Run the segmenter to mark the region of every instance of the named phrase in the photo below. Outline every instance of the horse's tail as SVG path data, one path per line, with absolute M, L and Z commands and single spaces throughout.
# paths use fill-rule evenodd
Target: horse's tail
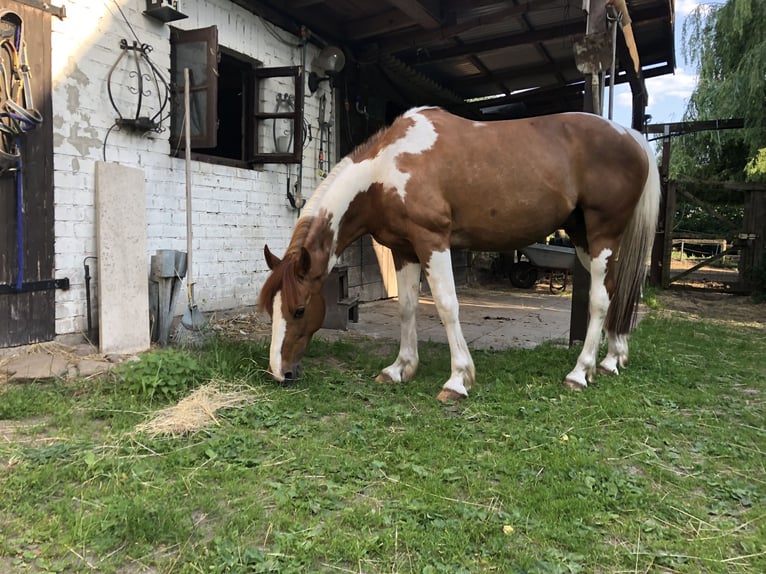
M 623 234 L 619 248 L 616 272 L 616 285 L 606 319 L 605 326 L 608 332 L 619 334 L 626 334 L 634 327 L 640 297 L 646 274 L 646 263 L 652 249 L 658 220 L 661 192 L 660 177 L 654 153 L 648 141 L 639 132 L 632 132 L 645 151 L 648 161 L 648 172 L 642 193 L 631 218 Z

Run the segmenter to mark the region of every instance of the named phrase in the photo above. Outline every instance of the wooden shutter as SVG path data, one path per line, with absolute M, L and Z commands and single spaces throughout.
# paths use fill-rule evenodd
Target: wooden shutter
M 173 83 L 173 102 L 171 120 L 171 144 L 178 149 L 184 149 L 183 127 L 184 115 L 184 68 L 188 67 L 190 71 L 190 106 L 191 148 L 214 148 L 217 144 L 218 40 L 216 25 L 211 27 L 192 30 L 182 30 L 171 27 L 171 75 Z

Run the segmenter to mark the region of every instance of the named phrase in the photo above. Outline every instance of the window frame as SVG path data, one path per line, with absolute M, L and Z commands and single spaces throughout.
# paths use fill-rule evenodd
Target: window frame
M 173 81 L 170 143 L 171 155 L 178 156 L 185 154 L 185 143 L 182 131 L 183 125 L 183 71 L 178 69 L 178 47 L 185 44 L 204 42 L 206 54 L 205 70 L 206 78 L 194 82 L 190 89 L 192 113 L 200 100 L 194 98 L 195 93 L 205 93 L 204 128 L 202 134 L 191 135 L 191 155 L 194 159 L 213 163 L 252 168 L 267 164 L 299 164 L 303 158 L 303 134 L 304 74 L 301 66 L 259 67 L 257 61 L 219 45 L 217 25 L 209 27 L 187 30 L 171 27 L 171 77 Z M 243 108 L 242 143 L 242 159 L 216 155 L 198 150 L 218 147 L 218 114 L 219 64 L 222 52 L 252 65 L 252 70 L 242 71 L 243 87 L 247 93 Z M 272 78 L 293 78 L 294 110 L 285 112 L 266 112 L 261 109 L 261 89 L 263 81 Z M 262 135 L 268 132 L 265 122 L 276 121 L 280 119 L 292 120 L 293 126 L 293 148 L 287 152 L 265 152 L 259 150 L 259 146 L 264 146 L 268 138 Z
M 260 87 L 261 81 L 265 79 L 284 77 L 288 78 L 292 77 L 294 82 L 294 110 L 290 112 L 265 112 L 255 108 L 250 116 L 251 126 L 251 136 L 249 146 L 248 161 L 253 164 L 278 163 L 287 164 L 298 163 L 302 162 L 303 140 L 303 72 L 300 66 L 286 66 L 282 67 L 266 67 L 254 69 L 254 109 L 259 101 Z M 258 152 L 259 146 L 262 142 L 259 139 L 259 123 L 269 121 L 275 121 L 279 119 L 287 119 L 293 121 L 293 148 L 291 152 Z

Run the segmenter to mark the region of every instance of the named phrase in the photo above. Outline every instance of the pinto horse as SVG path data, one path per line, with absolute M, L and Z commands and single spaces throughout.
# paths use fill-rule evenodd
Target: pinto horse
M 627 336 L 633 326 L 659 210 L 660 180 L 653 152 L 641 134 L 589 113 L 570 113 L 507 121 L 482 122 L 467 120 L 437 108 L 415 108 L 406 113 L 338 163 L 312 195 L 296 225 L 285 255 L 281 260 L 265 246 L 264 253 L 271 272 L 260 293 L 259 305 L 271 314 L 270 372 L 277 381 L 291 382 L 299 373 L 301 356 L 325 317 L 321 286 L 343 251 L 358 237 L 368 233 L 392 251 L 397 276 L 401 325 L 399 356 L 375 378 L 383 382 L 411 381 L 418 367 L 416 311 L 421 270 L 425 272 L 439 316 L 447 332 L 451 356 L 451 375 L 436 398 L 442 401 L 464 398 L 475 381 L 474 363 L 461 330 L 450 250 L 507 251 L 525 246 L 563 227 L 574 243 L 578 257 L 590 273 L 589 322 L 583 348 L 572 371 L 564 379 L 564 385 L 579 391 L 595 376 L 602 329 L 607 330 L 608 350 L 597 371 L 615 374 L 628 362 Z

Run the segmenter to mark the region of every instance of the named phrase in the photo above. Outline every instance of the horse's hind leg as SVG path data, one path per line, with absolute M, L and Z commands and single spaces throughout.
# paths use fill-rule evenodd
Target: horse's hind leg
M 416 316 L 421 268 L 419 263 L 406 262 L 396 270 L 401 327 L 400 349 L 396 361 L 391 365 L 383 369 L 375 379 L 379 382 L 404 382 L 412 380 L 416 372 L 419 360 L 417 344 Z
M 609 331 L 607 332 L 608 342 L 608 351 L 607 355 L 599 365 L 597 371 L 602 374 L 619 374 L 619 368 L 625 368 L 628 358 L 628 348 L 627 335 Z M 580 261 L 589 273 L 590 271 L 590 259 L 588 253 L 583 249 L 577 246 L 576 253 Z
M 601 362 L 598 367 L 598 372 L 604 374 L 611 374 L 615 375 L 619 374 L 619 369 L 626 366 L 628 359 L 628 338 L 626 334 L 619 334 L 615 332 L 607 331 L 608 343 L 608 351 L 606 356 Z
M 610 302 L 610 291 L 607 287 L 608 281 L 608 262 L 613 253 L 612 249 L 602 248 L 596 257 L 591 259 L 589 267 L 591 278 L 589 306 L 589 321 L 584 343 L 576 365 L 564 380 L 564 385 L 575 390 L 579 390 L 587 386 L 588 382 L 591 382 L 596 370 L 596 361 L 601 338 L 602 330 Z
M 441 392 L 436 397 L 442 402 L 466 397 L 475 380 L 475 368 L 459 322 L 459 307 L 455 288 L 450 249 L 444 251 L 431 253 L 426 270 L 426 275 L 438 313 L 446 331 L 450 348 L 451 360 L 451 375 L 449 380 L 444 384 Z

